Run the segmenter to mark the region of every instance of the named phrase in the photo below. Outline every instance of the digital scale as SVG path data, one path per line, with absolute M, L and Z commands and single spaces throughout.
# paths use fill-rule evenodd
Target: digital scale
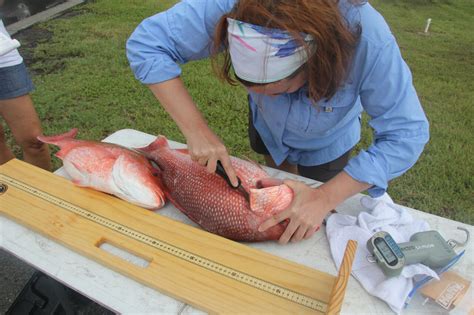
M 391 277 L 398 276 L 401 272 L 404 266 L 417 263 L 423 264 L 433 269 L 444 267 L 454 259 L 457 255 L 453 248 L 457 245 L 466 245 L 469 239 L 469 233 L 466 229 L 458 228 L 466 232 L 467 236 L 467 240 L 462 244 L 452 240 L 446 242 L 439 232 L 433 230 L 429 231 L 419 232 L 412 235 L 409 242 L 397 244 L 388 232 L 381 231 L 376 233 L 367 241 L 367 247 L 371 255 L 367 258 L 372 262 L 376 262 L 380 267 L 386 276 Z

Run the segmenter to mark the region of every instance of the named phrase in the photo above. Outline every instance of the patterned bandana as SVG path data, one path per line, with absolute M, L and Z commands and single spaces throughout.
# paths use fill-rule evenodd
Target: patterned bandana
M 227 18 L 228 24 L 228 33 L 229 49 L 234 70 L 237 76 L 243 80 L 255 83 L 269 83 L 278 81 L 287 77 L 293 73 L 308 60 L 308 55 L 304 46 L 299 43 L 286 31 L 259 26 Z M 311 35 L 302 33 L 305 43 L 309 45 L 312 52 L 317 48 Z

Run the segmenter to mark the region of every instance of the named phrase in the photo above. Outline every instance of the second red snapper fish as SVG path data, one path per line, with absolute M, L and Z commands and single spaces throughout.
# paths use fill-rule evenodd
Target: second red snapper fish
M 250 202 L 238 191 L 231 188 L 223 178 L 216 174 L 207 172 L 207 169 L 191 159 L 187 151 L 182 149 L 175 150 L 170 148 L 165 137 L 159 136 L 152 144 L 138 150 L 144 152 L 155 161 L 161 170 L 160 175 L 166 196 L 171 203 L 204 229 L 212 233 L 237 241 L 252 241 L 277 240 L 285 230 L 287 222 L 281 223 L 263 232 L 258 232 L 258 227 L 269 218 L 287 208 L 293 199 L 293 191 L 286 185 L 257 189 L 257 181 L 270 176 L 260 167 L 254 163 L 231 157 L 232 164 L 238 177 L 241 179 L 243 188 L 249 193 Z
M 147 159 L 143 155 L 118 145 L 108 143 L 75 139 L 78 129 L 73 129 L 66 133 L 53 136 L 39 136 L 38 139 L 43 142 L 56 145 L 62 148 L 55 155 L 62 160 L 64 169 L 76 185 L 88 187 L 114 195 L 136 205 L 149 209 L 158 209 L 164 207 L 165 197 L 159 181 L 156 177 L 156 171 Z

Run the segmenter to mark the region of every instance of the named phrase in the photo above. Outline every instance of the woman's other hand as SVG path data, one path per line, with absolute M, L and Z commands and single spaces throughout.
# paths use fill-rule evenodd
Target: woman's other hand
M 289 207 L 282 212 L 274 216 L 261 224 L 258 231 L 264 231 L 273 226 L 287 219 L 290 221 L 286 229 L 278 241 L 284 245 L 290 241 L 294 242 L 309 238 L 318 230 L 324 219 L 330 211 L 350 197 L 367 189 L 373 185 L 357 181 L 344 171 L 342 171 L 329 181 L 316 188 L 312 188 L 301 182 L 286 179 L 283 183 L 293 189 L 295 196 Z M 260 184 L 262 187 L 275 185 L 275 182 L 262 180 Z
M 259 226 L 259 231 L 262 232 L 279 223 L 289 219 L 289 222 L 286 229 L 279 239 L 280 244 L 285 244 L 289 242 L 296 242 L 301 240 L 310 238 L 319 228 L 327 214 L 334 208 L 329 204 L 329 200 L 322 190 L 316 188 L 312 188 L 301 182 L 290 180 L 286 180 L 282 182 L 290 187 L 294 193 L 294 199 L 288 208 L 264 222 Z M 268 186 L 269 182 L 261 181 L 262 187 Z

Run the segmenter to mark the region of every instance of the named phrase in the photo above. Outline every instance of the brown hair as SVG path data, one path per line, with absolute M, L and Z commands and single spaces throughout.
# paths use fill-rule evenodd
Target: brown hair
M 238 0 L 231 12 L 222 16 L 216 26 L 212 51 L 214 69 L 221 79 L 233 85 L 239 84 L 230 75 L 232 65 L 229 50 L 227 36 L 227 17 L 237 20 L 270 28 L 275 28 L 287 31 L 310 52 L 310 47 L 304 42 L 301 32 L 312 35 L 316 44 L 316 50 L 310 57 L 304 67 L 308 74 L 308 81 L 309 97 L 315 101 L 319 100 L 324 97 L 331 98 L 346 79 L 348 68 L 360 34 L 360 29 L 351 30 L 341 13 L 338 6 L 338 0 Z

